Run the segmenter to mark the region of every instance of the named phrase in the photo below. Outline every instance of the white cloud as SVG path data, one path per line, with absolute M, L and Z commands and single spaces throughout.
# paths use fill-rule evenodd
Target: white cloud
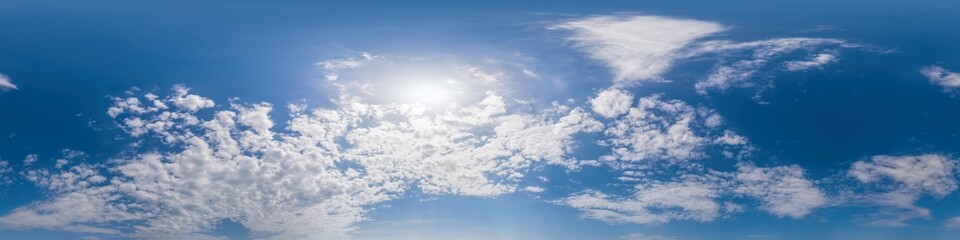
M 12 177 L 8 175 L 13 174 L 14 170 L 13 169 L 7 161 L 0 160 L 0 185 L 12 183 Z
M 590 190 L 562 199 L 559 203 L 579 209 L 583 218 L 593 219 L 613 223 L 633 223 L 642 224 L 663 223 L 678 220 L 691 220 L 704 222 L 712 221 L 722 215 L 725 207 L 716 199 L 720 196 L 720 183 L 708 177 L 699 177 L 694 179 L 687 179 L 675 182 L 660 182 L 642 183 L 635 186 L 635 192 L 627 197 L 615 197 L 594 190 Z
M 18 89 L 16 85 L 12 83 L 11 79 L 5 75 L 1 74 L 0 75 L 0 90 L 5 90 L 14 89 L 14 90 Z
M 944 91 L 949 91 L 960 87 L 960 73 L 953 72 L 939 66 L 932 65 L 920 68 L 920 73 L 927 77 L 931 83 L 939 86 L 943 87 Z
M 638 233 L 629 233 L 631 234 L 624 235 L 620 237 L 620 239 L 627 240 L 676 240 L 676 238 L 656 235 L 650 235 Z
M 711 72 L 707 78 L 696 83 L 694 88 L 701 94 L 706 94 L 711 91 L 721 91 L 733 88 L 756 87 L 755 76 L 767 66 L 789 53 L 801 50 L 814 51 L 827 47 L 838 48 L 857 48 L 861 46 L 837 39 L 817 38 L 779 38 L 765 40 L 745 42 L 717 41 L 709 41 L 701 43 L 688 52 L 689 56 L 716 54 L 723 58 L 728 58 L 732 56 L 742 58 L 738 60 L 723 60 Z M 820 67 L 837 60 L 834 54 L 821 53 L 808 60 L 798 61 L 788 61 L 784 62 L 788 71 L 797 71 Z
M 552 26 L 550 29 L 568 30 L 574 32 L 568 39 L 575 42 L 577 48 L 587 53 L 591 57 L 607 64 L 614 72 L 614 80 L 617 85 L 627 85 L 645 81 L 660 81 L 660 75 L 670 69 L 676 59 L 681 57 L 680 51 L 696 40 L 724 30 L 724 26 L 716 23 L 703 21 L 653 16 L 638 16 L 622 17 L 600 16 L 573 20 Z
M 736 178 L 739 183 L 735 190 L 738 193 L 757 198 L 762 201 L 761 208 L 766 211 L 780 217 L 802 218 L 814 209 L 823 206 L 827 203 L 825 194 L 809 180 L 805 178 L 803 170 L 799 166 L 795 165 L 766 168 L 757 167 L 751 163 L 742 163 L 737 165 L 738 171 Z
M 338 71 L 343 70 L 357 68 L 362 66 L 368 63 L 382 58 L 382 56 L 373 54 L 366 52 L 361 52 L 359 56 L 327 60 L 317 63 L 318 66 L 325 70 L 325 79 L 329 81 L 336 81 L 339 77 Z
M 29 166 L 30 165 L 38 160 L 38 155 L 36 154 L 30 154 L 26 155 L 23 161 L 23 162 L 25 166 Z
M 592 107 L 592 110 L 604 117 L 611 118 L 621 115 L 627 112 L 633 104 L 633 95 L 623 90 L 611 88 L 599 92 L 596 97 L 589 101 Z
M 524 188 L 525 191 L 533 193 L 537 193 L 544 192 L 545 190 L 544 188 L 536 186 L 528 186 Z
M 847 174 L 864 183 L 878 183 L 883 184 L 882 180 L 890 180 L 893 189 L 927 193 L 937 197 L 943 197 L 957 189 L 957 182 L 954 176 L 956 164 L 954 160 L 942 155 L 928 154 L 915 156 L 894 156 L 882 155 L 874 156 L 867 160 L 856 161 Z
M 189 89 L 182 86 L 178 85 L 173 88 L 174 94 L 171 98 L 171 102 L 176 106 L 187 111 L 194 112 L 205 108 L 209 108 L 214 106 L 214 102 L 209 99 L 188 93 Z M 163 105 L 162 103 L 157 105 Z
M 659 160 L 682 161 L 700 158 L 706 155 L 703 148 L 714 143 L 710 138 L 710 128 L 714 128 L 720 124 L 712 110 L 697 108 L 678 100 L 664 100 L 660 94 L 646 97 L 640 98 L 635 106 L 626 109 L 626 114 L 614 120 L 604 132 L 609 139 L 603 140 L 600 144 L 612 147 L 612 154 L 601 158 L 604 160 L 625 163 L 638 162 L 646 160 Z M 746 146 L 746 139 L 736 135 L 731 132 L 727 138 L 714 142 L 719 145 L 729 144 Z M 595 104 L 601 110 L 593 109 L 611 116 L 624 111 L 622 104 L 612 108 L 607 104 Z M 605 102 L 594 99 L 593 103 L 600 103 Z M 620 98 L 620 103 L 630 95 Z
M 468 67 L 464 67 L 459 69 L 461 73 L 471 78 L 476 79 L 481 81 L 485 84 L 497 84 L 502 83 L 500 79 L 504 77 L 504 74 L 499 72 L 488 72 L 483 70 L 476 66 L 470 66 Z
M 738 42 L 721 40 L 701 41 L 706 37 L 727 30 L 725 26 L 713 22 L 652 16 L 598 16 L 572 20 L 551 26 L 547 29 L 560 30 L 568 30 L 573 33 L 567 39 L 574 42 L 576 48 L 583 51 L 593 58 L 603 62 L 613 71 L 615 86 L 626 86 L 645 81 L 664 81 L 661 75 L 669 71 L 676 62 L 683 59 L 706 56 L 715 58 L 719 62 L 706 78 L 696 83 L 695 87 L 699 93 L 706 94 L 711 91 L 755 86 L 755 76 L 771 64 L 782 63 L 787 71 L 799 71 L 818 68 L 838 60 L 835 53 L 837 48 L 859 48 L 863 46 L 837 39 L 819 38 L 782 38 L 754 41 Z M 810 52 L 819 51 L 804 60 L 781 60 L 785 55 L 799 50 Z
M 954 217 L 945 221 L 944 226 L 945 227 L 949 229 L 960 229 L 960 217 Z
M 826 53 L 820 53 L 811 56 L 808 60 L 804 60 L 790 61 L 785 62 L 785 66 L 788 71 L 802 71 L 817 68 L 821 68 L 826 65 L 838 61 L 838 57 L 834 54 Z
M 390 200 L 415 189 L 431 194 L 453 194 L 475 196 L 494 196 L 517 191 L 526 172 L 536 164 L 554 164 L 574 169 L 579 166 L 578 160 L 568 156 L 574 147 L 573 134 L 600 131 L 603 127 L 584 110 L 555 104 L 553 108 L 539 112 L 510 112 L 503 98 L 491 92 L 483 99 L 470 105 L 448 109 L 432 109 L 416 104 L 372 104 L 343 100 L 333 109 L 319 108 L 308 111 L 300 107 L 292 108 L 291 117 L 278 132 L 270 115 L 272 104 L 230 104 L 230 108 L 201 114 L 200 110 L 215 107 L 212 100 L 189 93 L 185 87 L 176 87 L 169 98 L 148 94 L 143 97 L 117 98 L 108 112 L 129 135 L 141 141 L 161 141 L 172 150 L 142 152 L 114 160 L 108 165 L 85 165 L 67 160 L 84 154 L 66 150 L 63 164 L 52 170 L 29 170 L 27 178 L 51 192 L 50 199 L 16 209 L 0 219 L 0 226 L 19 229 L 40 228 L 119 235 L 151 239 L 202 238 L 222 220 L 238 221 L 257 235 L 282 239 L 297 238 L 329 238 L 348 235 L 355 223 L 364 220 L 370 205 Z M 152 99 L 170 107 L 140 104 Z M 100 172 L 110 172 L 109 178 Z
M 913 156 L 893 156 L 883 155 L 873 156 L 868 160 L 856 161 L 848 172 L 850 176 L 874 190 L 869 192 L 859 194 L 856 199 L 871 204 L 886 207 L 867 216 L 866 223 L 872 225 L 895 226 L 907 226 L 907 221 L 917 218 L 931 218 L 931 210 L 915 205 L 921 195 L 927 194 L 937 198 L 942 198 L 957 189 L 957 181 L 955 177 L 956 161 L 945 156 L 932 154 Z

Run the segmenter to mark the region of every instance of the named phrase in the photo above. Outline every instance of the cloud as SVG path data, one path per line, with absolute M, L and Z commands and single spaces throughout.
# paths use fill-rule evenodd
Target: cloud
M 656 235 L 649 235 L 638 233 L 629 233 L 631 234 L 624 235 L 620 237 L 620 239 L 627 240 L 676 240 L 676 238 Z
M 10 174 L 15 173 L 13 169 L 7 161 L 0 160 L 0 185 L 3 185 L 12 183 L 13 179 L 10 175 Z
M 603 117 L 610 118 L 616 117 L 627 112 L 633 104 L 633 95 L 625 91 L 611 88 L 599 92 L 597 96 L 589 101 L 592 107 L 592 110 Z
M 591 219 L 613 223 L 633 223 L 642 224 L 663 223 L 678 220 L 691 220 L 703 222 L 712 221 L 720 216 L 724 211 L 723 205 L 717 199 L 720 195 L 720 183 L 712 181 L 707 177 L 698 177 L 672 182 L 652 182 L 635 185 L 636 192 L 626 197 L 617 197 L 608 195 L 595 190 L 590 190 L 562 199 L 559 203 L 579 209 L 583 218 Z
M 545 190 L 544 188 L 536 186 L 528 186 L 524 188 L 525 191 L 533 193 L 537 193 L 544 192 Z
M 760 199 L 762 201 L 761 208 L 770 213 L 780 217 L 802 218 L 814 209 L 823 206 L 827 203 L 825 194 L 809 180 L 805 178 L 803 170 L 799 166 L 795 165 L 766 168 L 757 167 L 751 163 L 741 163 L 737 165 L 738 171 L 736 178 L 739 183 L 735 190 L 735 192 Z
M 618 85 L 629 85 L 645 81 L 661 81 L 660 75 L 669 70 L 675 60 L 682 57 L 680 51 L 696 40 L 726 30 L 724 26 L 712 22 L 654 16 L 629 16 L 625 17 L 603 16 L 599 16 L 572 20 L 554 25 L 549 28 L 556 30 L 570 30 L 572 34 L 568 39 L 574 42 L 577 48 L 587 53 L 590 57 L 603 62 L 614 71 L 614 82 Z
M 942 198 L 957 189 L 957 181 L 955 177 L 956 167 L 956 161 L 945 156 L 933 154 L 911 156 L 894 156 L 882 155 L 874 156 L 867 160 L 863 160 L 853 163 L 848 173 L 849 176 L 864 184 L 872 191 L 860 194 L 857 200 L 887 208 L 876 211 L 866 217 L 867 224 L 889 226 L 907 226 L 907 221 L 917 218 L 930 218 L 931 214 L 929 209 L 915 205 L 921 195 L 930 195 L 937 198 Z
M 0 75 L 0 90 L 9 90 L 11 89 L 15 90 L 19 88 L 14 84 L 13 84 L 11 80 L 8 76 L 1 74 Z
M 151 93 L 115 99 L 107 114 L 115 118 L 119 127 L 137 141 L 164 144 L 163 148 L 127 154 L 104 165 L 89 165 L 65 159 L 59 168 L 27 171 L 28 179 L 49 192 L 49 199 L 21 207 L 0 218 L 0 227 L 19 229 L 39 228 L 153 239 L 186 238 L 210 238 L 206 234 L 224 220 L 237 221 L 256 235 L 282 239 L 297 238 L 334 238 L 348 235 L 373 205 L 401 197 L 404 193 L 417 190 L 429 194 L 448 194 L 489 197 L 518 191 L 527 171 L 538 164 L 551 164 L 574 169 L 579 166 L 578 160 L 567 155 L 574 149 L 573 135 L 583 132 L 598 132 L 603 126 L 584 110 L 556 104 L 552 108 L 535 112 L 516 112 L 509 110 L 503 97 L 491 92 L 475 103 L 457 108 L 433 109 L 417 104 L 370 104 L 345 98 L 334 108 L 308 109 L 304 106 L 293 106 L 287 123 L 276 124 L 271 116 L 273 105 L 268 103 L 241 104 L 236 102 L 218 108 L 210 99 L 189 93 L 189 89 L 178 85 L 166 98 Z M 65 155 L 77 157 L 74 151 L 64 151 Z
M 874 183 L 883 184 L 897 190 L 927 193 L 937 197 L 943 197 L 957 189 L 957 182 L 954 176 L 956 164 L 954 160 L 942 155 L 928 154 L 915 156 L 894 156 L 882 155 L 874 156 L 867 160 L 856 161 L 847 174 L 864 183 Z
M 23 163 L 25 166 L 29 166 L 30 165 L 38 160 L 38 155 L 36 154 L 30 154 L 26 155 L 23 161 Z
M 920 68 L 920 73 L 927 77 L 932 84 L 937 85 L 943 87 L 944 91 L 950 91 L 960 87 L 960 73 L 953 72 L 946 69 L 942 67 L 935 65 L 931 65 Z
M 861 48 L 865 46 L 849 43 L 841 39 L 818 38 L 780 38 L 752 41 L 738 42 L 725 40 L 715 40 L 703 41 L 707 37 L 726 30 L 728 27 L 713 22 L 653 16 L 595 16 L 571 20 L 547 28 L 553 30 L 565 30 L 573 32 L 567 39 L 573 42 L 575 47 L 594 59 L 601 61 L 611 69 L 614 75 L 613 79 L 615 87 L 628 86 L 643 82 L 656 81 L 666 81 L 662 78 L 678 61 L 695 57 L 716 59 L 717 63 L 705 78 L 695 83 L 695 89 L 701 94 L 705 95 L 712 91 L 722 91 L 733 88 L 757 87 L 756 78 L 759 73 L 776 70 L 768 69 L 769 65 L 782 65 L 786 71 L 801 71 L 820 68 L 828 64 L 838 62 L 837 49 L 846 48 Z M 788 60 L 789 54 L 798 51 L 809 52 L 810 57 L 803 60 Z
M 838 61 L 838 57 L 836 55 L 827 53 L 820 53 L 811 56 L 808 60 L 804 60 L 790 61 L 785 62 L 785 66 L 788 71 L 802 71 L 817 68 L 821 68 L 826 65 Z
M 713 141 L 709 133 L 712 128 L 720 124 L 712 110 L 694 107 L 680 100 L 666 100 L 660 95 L 654 95 L 640 98 L 633 107 L 624 106 L 624 102 L 632 102 L 632 96 L 615 90 L 606 90 L 590 101 L 594 106 L 594 111 L 606 116 L 614 116 L 624 113 L 626 114 L 613 120 L 603 132 L 609 139 L 602 140 L 601 145 L 612 147 L 612 154 L 602 157 L 603 160 L 624 163 L 638 162 L 646 160 L 658 160 L 681 161 L 695 159 L 705 156 L 703 149 L 715 142 L 719 145 L 745 145 L 745 139 L 732 132 L 723 136 L 721 141 Z
M 336 81 L 339 77 L 338 71 L 343 70 L 357 68 L 362 66 L 368 63 L 382 58 L 383 56 L 373 54 L 366 52 L 361 52 L 358 56 L 327 60 L 319 62 L 316 65 L 325 70 L 325 79 L 329 81 Z
M 945 227 L 949 229 L 960 229 L 960 217 L 954 217 L 945 221 L 944 226 Z
M 797 51 L 824 51 L 823 48 L 860 48 L 861 46 L 837 39 L 819 38 L 779 38 L 773 39 L 744 42 L 720 41 L 709 41 L 700 43 L 689 52 L 689 56 L 712 55 L 717 55 L 721 60 L 704 80 L 699 81 L 694 85 L 699 94 L 706 94 L 711 91 L 721 91 L 733 88 L 756 87 L 755 78 L 758 73 L 764 71 L 766 66 L 773 64 L 788 54 Z M 837 61 L 835 54 L 819 53 L 806 60 L 787 61 L 783 63 L 787 71 L 799 71 L 817 68 Z M 736 60 L 725 60 L 735 56 Z

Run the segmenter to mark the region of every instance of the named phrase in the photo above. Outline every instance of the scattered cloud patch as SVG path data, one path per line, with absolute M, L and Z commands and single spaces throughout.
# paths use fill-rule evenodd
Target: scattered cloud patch
M 920 68 L 920 73 L 929 79 L 932 84 L 937 85 L 941 87 L 948 92 L 960 87 L 960 73 L 954 72 L 946 69 L 940 66 L 935 65 L 931 65 Z
M 30 154 L 26 155 L 23 161 L 24 166 L 28 166 L 32 164 L 38 160 L 38 155 L 36 154 Z
M 834 54 L 826 53 L 820 53 L 812 56 L 807 60 L 788 61 L 784 63 L 787 70 L 790 71 L 803 71 L 811 69 L 816 69 L 821 68 L 826 65 L 838 61 L 838 57 Z
M 859 48 L 863 46 L 837 39 L 817 38 L 779 38 L 765 40 L 745 42 L 717 41 L 709 41 L 701 43 L 694 50 L 688 53 L 692 56 L 707 55 L 717 55 L 721 60 L 706 78 L 696 83 L 694 88 L 701 94 L 706 94 L 711 91 L 722 91 L 733 88 L 757 87 L 756 78 L 757 74 L 765 70 L 768 65 L 776 63 L 790 53 L 801 51 L 811 52 L 820 51 L 824 48 L 832 49 L 845 48 Z M 788 71 L 800 71 L 819 67 L 838 61 L 835 54 L 819 53 L 809 59 L 789 61 L 783 63 Z M 732 57 L 738 58 L 733 60 L 726 60 Z
M 802 218 L 816 208 L 824 206 L 827 202 L 827 196 L 804 176 L 804 171 L 799 166 L 795 165 L 766 168 L 757 167 L 751 163 L 741 163 L 737 165 L 738 171 L 735 178 L 739 183 L 736 188 L 735 192 L 756 198 L 762 201 L 761 209 L 780 217 Z
M 291 118 L 279 129 L 271 116 L 273 105 L 266 103 L 242 104 L 235 102 L 219 108 L 210 99 L 189 93 L 189 89 L 177 86 L 167 98 L 148 93 L 140 97 L 116 98 L 108 113 L 129 136 L 138 141 L 163 143 L 168 150 L 151 150 L 124 156 L 108 165 L 91 165 L 69 160 L 84 157 L 83 152 L 67 150 L 56 168 L 27 171 L 28 180 L 49 191 L 50 199 L 18 208 L 0 218 L 0 226 L 17 229 L 39 228 L 150 239 L 189 238 L 211 238 L 207 233 L 223 220 L 237 221 L 257 235 L 278 238 L 334 238 L 348 235 L 365 216 L 371 205 L 397 198 L 409 191 L 418 190 L 428 194 L 450 194 L 472 196 L 495 196 L 520 190 L 519 184 L 529 170 L 539 164 L 551 164 L 574 169 L 579 166 L 578 160 L 568 156 L 574 148 L 573 134 L 601 131 L 603 126 L 582 109 L 558 104 L 544 111 L 522 112 L 509 110 L 503 97 L 491 92 L 482 100 L 460 108 L 434 109 L 418 104 L 368 104 L 348 97 L 333 108 L 308 109 L 304 106 L 291 108 Z M 535 187 L 525 187 L 526 192 L 542 190 Z
M 856 200 L 886 208 L 874 212 L 865 218 L 866 223 L 871 225 L 892 226 L 908 226 L 908 221 L 918 218 L 931 218 L 931 210 L 915 205 L 921 195 L 928 195 L 938 198 L 942 198 L 957 189 L 956 170 L 957 161 L 946 156 L 933 154 L 912 156 L 894 156 L 882 155 L 874 156 L 867 160 L 863 160 L 853 163 L 848 173 L 849 176 L 866 185 L 868 192 L 861 194 Z
M 721 195 L 719 183 L 712 181 L 706 177 L 701 176 L 674 182 L 653 182 L 639 184 L 635 186 L 636 191 L 631 195 L 624 197 L 611 196 L 595 190 L 590 190 L 562 199 L 560 203 L 580 210 L 583 218 L 591 219 L 613 223 L 628 223 L 645 224 L 664 223 L 677 220 L 690 220 L 704 222 L 712 221 L 721 216 L 724 212 L 723 204 L 716 199 Z
M 528 186 L 524 188 L 525 191 L 533 193 L 537 193 L 544 192 L 545 190 L 544 188 L 536 186 Z

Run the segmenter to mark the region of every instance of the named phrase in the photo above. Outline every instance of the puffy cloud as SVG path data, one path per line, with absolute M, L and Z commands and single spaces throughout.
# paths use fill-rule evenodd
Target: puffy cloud
M 36 154 L 30 154 L 26 155 L 23 161 L 23 163 L 25 166 L 29 166 L 30 165 L 38 160 L 38 155 Z
M 13 179 L 9 175 L 13 173 L 14 171 L 10 165 L 7 161 L 0 160 L 0 184 L 7 184 L 11 183 Z
M 209 99 L 191 94 L 183 87 L 175 87 L 168 98 L 146 93 L 143 97 L 115 98 L 108 114 L 116 118 L 120 128 L 139 141 L 160 141 L 168 147 L 124 156 L 102 165 L 85 165 L 66 160 L 53 170 L 29 170 L 27 178 L 50 192 L 50 199 L 19 208 L 0 218 L 0 226 L 19 229 L 38 228 L 109 234 L 151 239 L 188 238 L 208 238 L 207 233 L 222 221 L 237 221 L 257 235 L 283 239 L 296 238 L 328 238 L 348 235 L 355 223 L 364 220 L 370 205 L 394 199 L 413 189 L 432 194 L 454 194 L 474 196 L 493 196 L 517 191 L 526 172 L 536 164 L 554 164 L 571 168 L 579 167 L 578 160 L 567 156 L 574 149 L 573 136 L 578 133 L 600 131 L 603 126 L 582 109 L 556 104 L 546 111 L 525 113 L 509 111 L 503 98 L 491 92 L 482 100 L 461 108 L 434 109 L 418 104 L 374 104 L 345 100 L 338 103 L 337 108 L 320 108 L 309 110 L 302 106 L 292 107 L 290 119 L 277 132 L 271 114 L 273 106 L 267 103 L 230 104 L 229 108 L 201 114 L 197 111 L 216 106 Z M 64 155 L 76 155 L 72 150 Z
M 746 145 L 745 138 L 735 135 L 732 131 L 720 141 L 711 141 L 710 130 L 720 124 L 712 110 L 694 107 L 680 100 L 666 100 L 659 94 L 640 98 L 635 106 L 626 109 L 622 106 L 617 106 L 619 112 L 625 110 L 626 114 L 612 121 L 603 133 L 610 138 L 600 142 L 612 148 L 612 154 L 601 158 L 605 160 L 621 163 L 639 162 L 645 160 L 659 160 L 682 161 L 699 158 L 705 156 L 703 148 L 714 143 L 721 145 Z M 595 104 L 601 109 L 593 111 L 611 113 L 609 106 L 604 104 Z M 590 102 L 595 103 L 600 103 L 601 95 Z
M 751 163 L 742 163 L 737 166 L 736 180 L 740 182 L 735 190 L 735 192 L 760 199 L 762 201 L 761 208 L 777 216 L 784 217 L 800 218 L 808 214 L 815 208 L 823 206 L 827 203 L 825 194 L 815 186 L 813 182 L 805 178 L 803 170 L 799 166 L 795 165 L 766 168 L 757 167 Z
M 931 65 L 920 68 L 920 73 L 927 77 L 931 83 L 939 86 L 943 87 L 944 91 L 949 91 L 960 87 L 960 73 L 953 72 L 946 69 L 940 66 L 935 65 Z
M 12 83 L 11 79 L 5 75 L 1 74 L 0 75 L 0 90 L 8 90 L 12 89 L 14 90 L 18 89 L 16 85 Z
M 724 26 L 711 22 L 654 16 L 632 16 L 624 17 L 598 16 L 572 20 L 555 25 L 549 29 L 568 30 L 573 33 L 568 39 L 574 42 L 579 49 L 585 52 L 591 57 L 605 63 L 613 70 L 615 82 L 619 85 L 628 85 L 643 81 L 660 81 L 660 75 L 667 71 L 677 59 L 682 57 L 680 51 L 696 40 L 724 30 Z
M 886 207 L 867 216 L 866 224 L 889 226 L 905 226 L 907 221 L 917 218 L 931 218 L 930 210 L 915 205 L 921 195 L 928 194 L 939 199 L 958 189 L 955 176 L 956 168 L 956 161 L 945 156 L 932 154 L 913 156 L 896 156 L 880 155 L 853 163 L 847 174 L 873 190 L 862 194 L 855 200 L 865 201 L 870 204 Z
M 614 118 L 627 112 L 633 104 L 633 95 L 623 90 L 611 88 L 612 89 L 606 89 L 598 93 L 597 96 L 589 101 L 592 107 L 592 110 L 598 114 L 607 118 Z
M 202 97 L 188 93 L 189 89 L 188 88 L 178 85 L 173 88 L 174 94 L 170 100 L 174 105 L 182 109 L 192 112 L 194 112 L 201 109 L 213 107 L 214 103 L 212 100 Z M 161 109 L 162 104 L 157 104 L 156 107 Z M 148 95 L 148 99 L 150 98 Z
M 544 192 L 545 190 L 544 188 L 536 186 L 528 186 L 524 188 L 525 191 L 533 193 L 537 193 Z

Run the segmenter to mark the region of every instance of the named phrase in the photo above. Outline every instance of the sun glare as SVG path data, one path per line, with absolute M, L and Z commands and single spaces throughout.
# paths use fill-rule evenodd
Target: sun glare
M 407 96 L 411 101 L 422 104 L 427 105 L 440 105 L 449 100 L 450 92 L 446 89 L 439 86 L 433 85 L 419 85 L 411 87 L 407 91 Z

